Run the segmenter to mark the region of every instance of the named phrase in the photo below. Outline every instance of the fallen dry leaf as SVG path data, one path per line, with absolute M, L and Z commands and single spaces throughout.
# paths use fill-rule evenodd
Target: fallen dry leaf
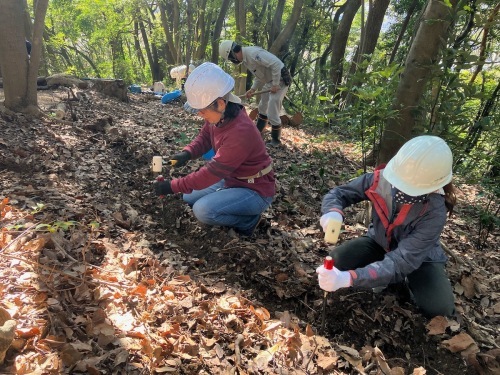
M 441 316 L 437 316 L 432 319 L 426 326 L 429 335 L 437 335 L 444 334 L 449 324 L 448 321 L 445 317 Z
M 460 334 L 454 336 L 450 339 L 448 340 L 444 340 L 442 343 L 443 346 L 452 352 L 460 352 L 466 350 L 469 346 L 474 345 L 476 345 L 475 341 L 473 340 L 471 336 L 466 333 L 458 333 Z

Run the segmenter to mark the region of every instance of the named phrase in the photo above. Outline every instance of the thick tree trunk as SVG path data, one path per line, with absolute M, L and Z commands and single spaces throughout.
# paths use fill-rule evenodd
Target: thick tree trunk
M 380 33 L 385 14 L 389 5 L 389 0 L 374 0 L 372 8 L 370 6 L 364 33 L 363 31 L 364 40 L 360 42 L 360 48 L 358 48 L 353 60 L 358 62 L 358 57 L 362 57 L 364 55 L 370 55 L 374 52 Z M 356 65 L 352 65 L 351 72 L 353 75 L 359 69 Z
M 357 49 L 350 68 L 349 75 L 350 87 L 357 86 L 363 84 L 359 80 L 353 77 L 356 72 L 362 72 L 366 71 L 367 67 L 363 68 L 360 67 L 360 63 L 364 58 L 366 56 L 371 56 L 375 50 L 378 39 L 386 11 L 389 5 L 389 0 L 374 0 L 370 7 L 366 23 L 360 40 L 358 49 Z M 356 97 L 346 90 L 342 97 L 345 99 L 345 105 L 348 106 L 356 101 Z
M 278 36 L 281 30 L 281 25 L 286 1 L 284 0 L 278 0 L 271 24 L 270 26 L 269 39 L 269 46 L 267 47 L 270 47 L 274 41 Z
M 221 8 L 213 31 L 212 42 L 212 51 L 211 62 L 217 64 L 219 56 L 219 48 L 220 37 L 224 21 L 231 2 L 231 0 L 222 0 Z
M 197 24 L 196 28 L 197 28 L 198 43 L 198 47 L 197 47 L 193 57 L 194 61 L 205 60 L 206 51 L 209 41 L 210 33 L 209 26 L 211 25 L 213 17 L 213 10 L 207 10 L 207 0 L 201 0 L 201 4 L 198 8 Z
M 412 132 L 419 119 L 422 115 L 418 109 L 419 104 L 424 93 L 425 88 L 431 77 L 432 68 L 436 65 L 443 42 L 447 37 L 450 24 L 453 18 L 456 1 L 452 1 L 452 8 L 439 0 L 430 0 L 427 6 L 406 60 L 405 67 L 400 79 L 393 104 L 392 109 L 398 111 L 398 115 L 388 120 L 382 136 L 380 151 L 378 158 L 378 163 L 384 163 L 391 159 L 401 146 L 412 137 Z
M 337 32 L 340 17 L 344 12 L 347 6 L 347 2 L 342 4 L 335 13 L 334 19 L 332 21 L 331 26 L 330 41 L 328 46 L 322 54 L 320 58 L 318 63 L 320 71 L 320 81 L 326 80 L 327 73 L 326 68 L 325 69 L 327 60 L 330 55 L 334 45 L 336 30 Z
M 145 67 L 145 61 L 139 39 L 139 28 L 138 21 L 134 21 L 134 46 L 136 54 L 136 56 L 141 67 Z
M 150 69 L 152 81 L 153 83 L 158 80 L 158 77 L 156 77 L 155 70 L 155 64 L 151 50 L 148 35 L 145 28 L 143 20 L 138 22 L 140 32 L 143 40 L 144 46 Z
M 33 30 L 31 57 L 27 53 L 25 39 L 25 28 L 24 24 L 26 20 L 25 13 L 24 1 L 2 1 L 0 15 L 0 57 L 0 65 L 4 78 L 5 106 L 11 110 L 25 112 L 36 111 L 37 101 L 37 76 L 42 47 L 42 36 L 45 16 L 48 5 L 48 0 L 38 0 L 35 12 L 35 20 Z
M 167 63 L 171 65 L 175 65 L 178 59 L 177 56 L 177 50 L 174 41 L 173 34 L 170 27 L 169 19 L 176 16 L 169 13 L 171 17 L 167 17 L 167 11 L 165 1 L 160 1 L 159 4 L 160 14 L 162 26 L 167 44 L 168 48 L 167 59 Z
M 337 96 L 338 90 L 338 86 L 341 82 L 343 74 L 343 62 L 349 34 L 353 20 L 361 4 L 361 0 L 348 0 L 341 20 L 335 34 L 332 46 L 330 79 L 333 86 L 329 89 L 334 98 Z
M 281 32 L 273 42 L 269 50 L 272 53 L 279 57 L 283 55 L 283 50 L 285 50 L 287 45 L 290 41 L 291 37 L 294 32 L 301 14 L 304 2 L 304 0 L 294 0 L 294 2 L 291 14 L 285 26 Z

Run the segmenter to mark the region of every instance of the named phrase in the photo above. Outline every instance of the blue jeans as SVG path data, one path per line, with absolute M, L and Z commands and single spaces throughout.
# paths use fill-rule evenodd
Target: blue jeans
M 262 197 L 256 192 L 247 188 L 224 188 L 224 179 L 209 187 L 202 190 L 194 190 L 192 193 L 183 195 L 183 199 L 192 207 L 195 217 L 201 222 L 205 224 L 232 227 L 236 229 L 240 234 L 247 235 L 251 235 L 260 218 L 261 213 L 267 209 L 272 202 L 273 197 Z

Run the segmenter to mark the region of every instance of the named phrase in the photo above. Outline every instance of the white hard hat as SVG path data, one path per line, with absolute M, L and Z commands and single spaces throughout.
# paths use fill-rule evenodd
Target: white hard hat
M 231 52 L 234 41 L 232 40 L 222 40 L 219 46 L 219 54 L 223 59 L 227 61 L 230 53 Z
M 384 178 L 396 188 L 406 194 L 412 196 L 424 195 L 433 192 L 449 183 L 452 179 L 452 167 L 453 159 L 451 150 L 444 140 L 436 136 L 425 135 L 413 138 L 404 144 L 393 158 L 388 163 L 383 172 Z
M 234 88 L 234 79 L 217 65 L 210 62 L 205 62 L 193 70 L 185 82 L 184 88 L 187 99 L 187 105 L 196 111 L 207 107 L 219 97 L 235 103 L 241 103 L 241 99 L 229 92 Z

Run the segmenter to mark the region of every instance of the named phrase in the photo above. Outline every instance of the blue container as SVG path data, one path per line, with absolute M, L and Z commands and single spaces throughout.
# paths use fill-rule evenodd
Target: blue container
M 167 93 L 162 97 L 161 102 L 164 104 L 166 104 L 180 97 L 182 92 L 180 91 L 182 90 L 174 90 L 174 91 Z
M 215 155 L 215 151 L 212 149 L 209 150 L 209 151 L 202 155 L 202 158 L 205 160 L 211 160 Z
M 140 93 L 142 92 L 141 87 L 142 86 L 134 84 L 130 86 L 129 87 L 129 91 L 130 89 L 131 93 Z

